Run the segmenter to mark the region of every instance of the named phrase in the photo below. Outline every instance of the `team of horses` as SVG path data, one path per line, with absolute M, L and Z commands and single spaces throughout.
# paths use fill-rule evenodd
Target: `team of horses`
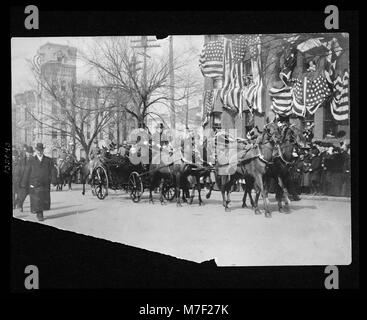
M 173 162 L 168 164 L 162 161 L 152 161 L 148 164 L 141 166 L 147 175 L 149 182 L 149 202 L 154 204 L 153 191 L 159 189 L 161 205 L 167 202 L 163 195 L 163 188 L 166 181 L 175 186 L 176 206 L 182 206 L 182 201 L 192 203 L 197 189 L 199 205 L 204 204 L 201 196 L 202 182 L 204 182 L 209 190 L 205 198 L 209 199 L 216 183 L 222 195 L 222 203 L 225 211 L 230 212 L 230 195 L 236 183 L 240 180 L 246 181 L 242 207 L 246 207 L 246 199 L 248 195 L 255 214 L 262 214 L 257 203 L 261 195 L 264 203 L 265 217 L 271 217 L 268 195 L 271 182 L 274 186 L 279 212 L 290 212 L 289 189 L 292 183 L 292 177 L 290 173 L 290 167 L 295 165 L 293 155 L 305 142 L 301 131 L 294 125 L 285 125 L 280 127 L 276 122 L 269 122 L 261 130 L 256 127 L 252 130 L 255 138 L 250 142 L 243 139 L 236 145 L 237 151 L 234 157 L 228 159 L 228 163 L 220 164 L 217 160 L 213 165 L 204 158 L 198 163 L 182 160 Z M 119 157 L 125 163 L 129 163 L 128 155 L 110 155 L 106 148 L 100 157 L 89 162 L 85 160 L 77 161 L 71 157 L 63 161 L 58 169 L 58 189 L 62 189 L 62 185 L 68 184 L 71 190 L 71 182 L 74 176 L 79 172 L 83 190 L 81 194 L 85 195 L 85 184 L 89 183 L 92 178 L 92 169 L 96 162 L 104 158 Z M 223 174 L 223 168 L 231 165 L 234 169 L 227 174 Z M 127 165 L 120 168 L 120 172 L 130 170 Z M 228 143 L 231 137 L 225 134 L 224 143 Z M 152 145 L 150 145 L 150 161 L 152 156 Z M 255 190 L 255 199 L 252 198 L 252 190 Z M 206 143 L 204 142 L 203 150 L 205 155 Z

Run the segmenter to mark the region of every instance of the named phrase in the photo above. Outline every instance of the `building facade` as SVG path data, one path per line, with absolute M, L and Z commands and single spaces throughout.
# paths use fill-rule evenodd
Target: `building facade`
M 261 35 L 261 61 L 263 69 L 262 78 L 263 89 L 261 95 L 262 95 L 261 112 L 257 110 L 250 110 L 246 108 L 238 112 L 233 112 L 228 108 L 225 107 L 220 95 L 212 96 L 213 101 L 209 109 L 204 101 L 203 106 L 203 128 L 209 127 L 215 129 L 228 129 L 237 128 L 237 136 L 244 137 L 249 130 L 257 124 L 261 129 L 265 123 L 274 119 L 276 115 L 272 108 L 272 100 L 269 94 L 269 89 L 273 87 L 279 82 L 279 73 L 285 58 L 284 52 L 283 39 L 276 35 Z M 291 114 L 290 121 L 295 124 L 302 130 L 306 123 L 314 123 L 314 140 L 336 140 L 339 134 L 343 135 L 343 139 L 350 137 L 349 119 L 342 121 L 337 121 L 333 116 L 330 108 L 329 101 L 325 101 L 316 111 L 313 115 L 308 112 L 302 116 Z M 224 75 L 215 78 L 209 77 L 204 77 L 204 91 L 212 95 L 213 89 L 221 90 L 223 87 Z M 337 59 L 337 71 L 346 70 L 349 72 L 349 47 L 348 38 L 343 44 L 343 54 Z M 298 58 L 303 58 L 302 62 L 297 62 L 298 67 L 302 64 L 301 68 L 304 68 L 305 61 L 313 59 L 318 62 L 317 67 L 322 68 L 323 64 L 320 61 L 326 60 L 326 55 L 322 54 L 313 55 L 311 58 L 305 53 L 298 52 Z M 213 41 L 228 39 L 233 39 L 240 35 L 208 35 L 204 37 L 204 45 Z M 244 65 L 244 76 L 253 76 L 252 64 Z M 249 61 L 249 53 L 246 53 L 244 59 Z
M 85 142 L 90 145 L 91 140 L 97 141 L 100 146 L 108 146 L 112 141 L 119 145 L 128 138 L 128 134 L 137 127 L 135 119 L 123 109 L 120 110 L 113 106 L 124 105 L 129 103 L 122 95 L 106 87 L 92 84 L 88 82 L 77 83 L 77 49 L 69 46 L 51 43 L 47 43 L 40 47 L 34 60 L 34 66 L 38 81 L 37 89 L 15 94 L 12 109 L 12 124 L 13 144 L 19 147 L 25 143 L 33 146 L 38 142 L 42 142 L 45 147 L 45 154 L 56 159 L 63 150 L 69 150 L 79 159 L 86 156 L 86 150 L 77 138 L 76 130 L 82 130 Z M 106 115 L 105 111 L 110 107 L 114 110 L 112 115 L 108 115 L 108 121 L 103 122 L 102 130 L 97 129 L 101 123 L 100 118 Z M 76 121 L 74 126 L 70 117 Z M 97 130 L 99 134 L 94 134 Z

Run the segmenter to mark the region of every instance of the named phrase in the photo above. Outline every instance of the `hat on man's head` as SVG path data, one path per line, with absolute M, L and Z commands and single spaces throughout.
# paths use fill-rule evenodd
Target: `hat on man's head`
M 45 149 L 43 143 L 37 143 L 36 147 L 34 148 L 39 151 L 43 151 Z
M 33 147 L 31 146 L 27 146 L 26 151 L 27 152 L 33 154 L 34 152 Z

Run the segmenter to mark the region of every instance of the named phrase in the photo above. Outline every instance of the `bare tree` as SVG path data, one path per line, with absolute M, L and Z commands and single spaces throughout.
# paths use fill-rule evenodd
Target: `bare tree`
M 96 139 L 98 135 L 107 125 L 116 112 L 117 108 L 110 100 L 114 89 L 112 87 L 100 86 L 95 85 L 89 82 L 84 82 L 76 85 L 75 81 L 67 81 L 56 73 L 52 74 L 47 74 L 47 72 L 38 72 L 33 67 L 33 72 L 39 92 L 38 96 L 43 107 L 36 110 L 28 110 L 30 116 L 44 128 L 43 134 L 54 136 L 59 133 L 63 139 L 70 137 L 76 140 L 82 147 L 85 151 L 87 159 L 92 144 Z
M 146 128 L 146 120 L 148 116 L 161 118 L 164 121 L 159 113 L 153 110 L 152 106 L 159 104 L 166 106 L 169 111 L 175 112 L 170 104 L 171 98 L 169 93 L 171 88 L 169 80 L 170 72 L 168 54 L 160 59 L 152 59 L 147 62 L 147 67 L 145 71 L 145 77 L 143 76 L 144 70 L 138 69 L 137 55 L 130 46 L 128 37 L 112 37 L 105 39 L 100 39 L 96 41 L 91 49 L 89 54 L 85 54 L 84 58 L 98 74 L 100 79 L 104 85 L 120 90 L 128 98 L 128 102 L 119 106 L 136 119 L 139 128 Z M 173 71 L 177 80 L 174 86 L 177 94 L 174 98 L 175 103 L 184 100 L 187 96 L 187 90 L 179 90 L 187 86 L 187 79 L 183 80 L 175 75 L 183 71 L 187 61 L 183 54 L 174 59 Z

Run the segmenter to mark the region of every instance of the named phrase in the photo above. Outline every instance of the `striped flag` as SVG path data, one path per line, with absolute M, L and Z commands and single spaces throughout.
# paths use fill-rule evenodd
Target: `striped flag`
M 342 48 L 340 46 L 336 38 L 333 38 L 333 39 L 327 42 L 322 43 L 328 51 L 328 54 L 326 58 L 325 75 L 329 83 L 333 84 L 334 82 L 333 80 L 335 76 L 336 62 L 338 57 L 341 53 Z
M 223 53 L 224 49 L 223 44 L 223 40 L 219 40 L 215 41 L 212 41 L 205 44 L 199 60 L 199 66 L 204 77 L 214 78 L 223 77 Z
M 209 117 L 213 110 L 214 106 L 219 90 L 220 89 L 214 89 L 212 90 L 208 90 L 204 91 L 203 98 L 204 103 L 203 114 L 203 120 L 202 124 L 203 126 L 208 123 Z
M 293 101 L 292 94 L 292 88 L 286 85 L 285 85 L 281 88 L 274 88 L 269 89 L 269 93 L 272 104 L 271 105 L 271 109 L 277 114 L 285 116 L 290 115 L 292 112 Z
M 334 88 L 332 97 L 331 102 L 331 112 L 335 120 L 340 121 L 347 120 L 349 116 L 349 74 L 347 70 L 345 70 L 343 76 L 344 77 L 338 76 L 334 82 Z
M 293 92 L 294 101 L 294 106 L 296 110 L 296 114 L 300 114 L 304 115 L 307 109 L 310 114 L 314 114 L 320 105 L 330 96 L 331 92 L 329 85 L 325 77 L 321 73 L 318 77 L 312 80 L 305 76 L 301 79 L 296 79 L 295 86 Z
M 225 77 L 224 84 L 221 91 L 221 96 L 223 100 L 225 107 L 235 112 L 239 112 L 241 117 L 243 108 L 243 97 L 241 91 L 244 86 L 244 57 L 246 52 L 245 50 L 247 46 L 248 39 L 243 35 L 241 35 L 233 40 L 233 41 L 226 39 L 225 46 L 225 64 L 224 73 Z
M 225 40 L 224 51 L 224 83 L 221 92 L 221 97 L 225 107 L 235 112 L 238 112 L 241 118 L 244 109 L 249 107 L 253 109 L 256 109 L 262 112 L 262 91 L 263 87 L 260 75 L 261 62 L 260 57 L 261 46 L 260 45 L 260 35 L 241 35 L 232 41 L 227 39 Z M 253 82 L 246 86 L 244 79 L 245 71 L 244 59 L 247 51 L 251 59 L 252 71 L 252 76 Z
M 264 89 L 261 73 L 261 51 L 260 36 L 256 36 L 258 37 L 252 39 L 252 44 L 253 52 L 251 61 L 252 71 L 252 78 L 253 82 L 248 87 L 246 94 L 247 95 L 246 99 L 251 109 L 259 111 L 257 112 L 262 113 L 262 103 L 263 87 Z

